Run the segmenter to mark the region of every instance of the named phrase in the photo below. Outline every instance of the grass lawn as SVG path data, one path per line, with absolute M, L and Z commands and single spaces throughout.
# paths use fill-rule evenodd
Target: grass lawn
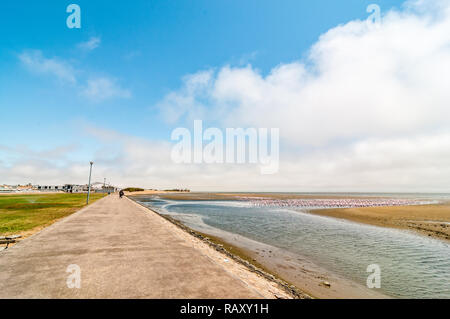
M 67 216 L 82 208 L 86 203 L 86 194 L 33 194 L 31 195 L 4 195 L 0 196 L 0 236 L 6 235 L 19 234 L 29 231 L 35 228 L 41 228 L 49 225 L 59 219 Z M 95 193 L 90 195 L 90 204 L 106 195 L 104 194 L 97 194 Z

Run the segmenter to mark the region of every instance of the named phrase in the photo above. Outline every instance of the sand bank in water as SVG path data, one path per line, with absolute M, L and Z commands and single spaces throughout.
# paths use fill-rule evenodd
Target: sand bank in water
M 337 218 L 345 219 L 357 222 L 379 226 L 411 230 L 427 236 L 443 240 L 450 240 L 450 202 L 438 204 L 411 206 L 381 207 L 366 207 L 354 208 L 328 209 L 310 210 L 309 213 Z

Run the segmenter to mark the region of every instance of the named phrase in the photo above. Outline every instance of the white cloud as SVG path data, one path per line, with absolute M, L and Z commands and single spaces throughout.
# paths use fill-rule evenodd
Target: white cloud
M 97 141 L 98 150 L 90 155 L 94 162 L 93 180 L 101 182 L 105 176 L 110 182 L 123 186 L 139 186 L 151 188 L 160 188 L 187 187 L 195 190 L 226 191 L 375 191 L 383 192 L 406 191 L 414 192 L 425 191 L 448 192 L 450 148 L 450 134 L 446 133 L 393 139 L 371 139 L 344 146 L 336 146 L 324 153 L 321 149 L 301 155 L 285 152 L 281 158 L 279 173 L 274 175 L 261 175 L 258 167 L 252 165 L 224 164 L 174 164 L 170 156 L 172 144 L 162 141 L 152 141 L 94 127 L 85 128 L 89 136 Z M 54 156 L 44 156 L 25 161 L 19 160 L 7 166 L 0 163 L 0 173 L 4 182 L 14 183 L 31 181 L 38 183 L 85 183 L 88 175 L 88 161 L 66 161 L 61 165 L 59 159 L 68 155 L 61 154 Z
M 206 106 L 204 103 L 208 101 L 202 101 L 203 98 L 207 98 L 210 93 L 213 74 L 212 69 L 207 71 L 202 71 L 195 74 L 184 77 L 183 82 L 183 86 L 181 90 L 177 92 L 173 92 L 167 95 L 157 106 L 166 121 L 170 123 L 174 123 L 180 120 L 183 115 L 188 114 L 190 120 L 197 118 L 201 118 L 205 116 Z
M 105 76 L 101 77 L 91 77 L 85 81 L 86 73 L 90 73 L 80 69 L 76 70 L 70 63 L 58 58 L 46 58 L 40 50 L 23 51 L 18 57 L 22 64 L 35 73 L 51 75 L 64 82 L 72 84 L 74 88 L 78 90 L 81 96 L 83 96 L 94 102 L 101 102 L 108 99 L 117 98 L 128 98 L 132 95 L 130 90 L 122 88 L 117 82 L 117 80 L 113 78 Z M 77 79 L 76 74 L 80 74 Z
M 96 149 L 90 151 L 85 161 L 74 160 L 71 155 L 74 149 L 69 145 L 39 152 L 23 149 L 16 149 L 20 154 L 27 153 L 24 160 L 19 157 L 0 164 L 0 174 L 4 183 L 86 183 L 89 168 L 88 161 L 94 160 L 93 181 L 102 181 L 105 176 L 109 182 L 122 186 L 138 186 L 152 188 L 190 188 L 195 190 L 226 191 L 370 191 L 387 192 L 391 191 L 416 192 L 424 191 L 447 192 L 450 178 L 450 133 L 442 133 L 415 136 L 407 138 L 369 139 L 345 145 L 336 145 L 326 150 L 318 149 L 302 154 L 286 151 L 281 154 L 279 174 L 261 176 L 259 166 L 234 164 L 174 164 L 171 159 L 172 144 L 164 141 L 153 141 L 126 135 L 113 131 L 91 126 L 81 126 L 82 131 L 86 132 L 91 139 L 96 141 Z
M 99 47 L 101 43 L 101 38 L 99 37 L 91 37 L 88 41 L 79 43 L 77 46 L 81 49 L 85 51 L 91 51 Z
M 88 129 L 89 133 L 98 141 L 98 149 L 95 153 L 94 180 L 105 177 L 117 184 L 160 188 L 185 187 L 198 190 L 263 191 L 424 191 L 448 192 L 450 177 L 450 128 L 448 124 L 450 99 L 450 32 L 450 5 L 448 1 L 411 1 L 403 11 L 386 13 L 379 28 L 369 28 L 364 21 L 353 21 L 326 32 L 311 49 L 308 60 L 275 66 L 267 75 L 251 67 L 224 67 L 216 71 L 204 71 L 185 77 L 182 88 L 167 95 L 158 105 L 163 115 L 177 125 L 190 124 L 193 119 L 213 120 L 230 127 L 279 127 L 282 140 L 279 174 L 261 175 L 258 165 L 233 165 L 173 164 L 170 155 L 172 143 L 158 141 L 150 141 L 96 128 Z M 37 176 L 43 180 L 63 176 L 75 182 L 84 181 L 87 175 L 87 163 L 69 163 L 65 166 L 55 168 L 39 161 L 22 163 L 18 161 L 8 166 L 0 164 L 0 175 L 10 179 L 22 176 Z M 85 92 L 101 99 L 113 96 L 128 96 L 127 91 L 119 88 L 117 93 L 114 82 L 92 80 Z
M 440 11 L 440 17 L 435 19 L 434 10 L 417 13 L 417 7 L 424 9 L 416 2 L 415 11 L 387 12 L 379 28 L 369 28 L 365 21 L 353 21 L 330 30 L 311 48 L 308 60 L 278 65 L 265 76 L 252 67 L 234 67 L 226 66 L 208 77 L 208 83 L 202 83 L 203 90 L 185 90 L 197 82 L 189 82 L 197 76 L 191 75 L 180 91 L 170 93 L 163 101 L 166 109 L 190 113 L 192 108 L 184 106 L 192 104 L 196 107 L 191 118 L 199 114 L 221 120 L 225 126 L 279 127 L 283 138 L 296 146 L 305 145 L 322 146 L 337 140 L 353 140 L 359 138 L 396 136 L 424 132 L 431 129 L 448 127 L 450 92 L 448 85 L 450 79 L 450 25 L 449 2 L 445 2 L 447 11 Z M 175 118 L 183 118 L 179 112 Z
M 383 15 L 382 22 L 377 28 L 370 27 L 365 21 L 353 21 L 327 31 L 311 49 L 307 60 L 277 65 L 266 75 L 250 66 L 242 67 L 224 66 L 216 72 L 202 71 L 185 78 L 182 88 L 167 95 L 160 104 L 166 115 L 179 124 L 189 125 L 193 118 L 220 122 L 223 127 L 279 127 L 283 146 L 279 173 L 260 183 L 263 178 L 255 176 L 252 180 L 233 177 L 235 184 L 252 186 L 267 185 L 270 189 L 361 190 L 446 190 L 449 186 L 449 143 L 450 91 L 448 87 L 450 80 L 450 3 L 446 1 L 420 1 L 409 1 L 402 11 L 390 11 Z
M 63 81 L 68 82 L 74 84 L 77 82 L 75 69 L 68 63 L 64 61 L 57 58 L 48 58 L 44 57 L 41 51 L 37 50 L 33 50 L 31 51 L 24 51 L 19 55 L 19 59 L 23 65 L 27 67 L 31 71 L 36 73 L 52 75 Z
M 131 92 L 127 89 L 122 88 L 117 84 L 115 79 L 104 77 L 94 78 L 88 80 L 86 87 L 82 90 L 82 95 L 88 98 L 93 101 L 100 102 L 107 99 L 114 98 L 127 98 L 131 97 Z

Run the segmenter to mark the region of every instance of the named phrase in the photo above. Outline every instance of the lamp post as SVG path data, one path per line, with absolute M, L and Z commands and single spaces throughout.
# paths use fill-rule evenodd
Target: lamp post
M 92 166 L 94 162 L 91 161 L 90 164 L 90 171 L 89 178 L 88 189 L 87 200 L 86 204 L 89 204 L 90 193 L 91 187 L 91 180 Z

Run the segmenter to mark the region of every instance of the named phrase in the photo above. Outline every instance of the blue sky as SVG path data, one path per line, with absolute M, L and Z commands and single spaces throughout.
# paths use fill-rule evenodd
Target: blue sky
M 60 131 L 77 125 L 76 120 L 84 120 L 109 128 L 144 137 L 167 138 L 169 134 L 152 112 L 152 107 L 168 92 L 179 87 L 183 76 L 202 69 L 218 67 L 226 64 L 237 65 L 248 62 L 263 72 L 267 72 L 276 65 L 301 58 L 322 33 L 334 26 L 352 19 L 365 19 L 368 15 L 365 10 L 370 1 L 283 1 L 282 5 L 275 1 L 215 1 L 132 1 L 77 1 L 82 10 L 82 29 L 70 29 L 66 27 L 66 6 L 71 2 L 57 1 L 31 2 L 25 5 L 16 1 L 3 1 L 0 16 L 0 31 L 1 105 L 8 108 L 8 116 L 1 119 L 1 124 L 7 136 L 6 143 L 13 143 L 30 141 L 29 131 L 40 131 L 32 146 L 39 148 L 64 142 L 65 137 L 57 136 Z M 79 97 L 72 87 L 60 83 L 50 76 L 32 74 L 21 66 L 17 56 L 25 50 L 40 50 L 45 57 L 71 60 L 84 76 L 92 75 L 113 77 L 132 92 L 132 97 L 127 99 L 109 99 L 96 104 Z M 92 37 L 99 37 L 101 42 L 98 48 L 88 53 L 76 48 L 79 43 L 87 41 Z M 378 1 L 384 9 L 396 5 L 400 1 Z M 47 137 L 45 143 L 38 141 L 43 137 Z
M 345 1 L 322 0 L 318 1 L 219 0 L 199 1 L 73 1 L 81 7 L 82 29 L 69 29 L 66 25 L 66 7 L 71 3 L 57 0 L 24 3 L 10 0 L 4 0 L 0 7 L 0 96 L 2 136 L 0 142 L 1 163 L 5 169 L 39 154 L 56 152 L 55 159 L 45 159 L 62 168 L 97 157 L 99 153 L 110 151 L 115 154 L 120 152 L 99 137 L 93 138 L 91 132 L 95 129 L 148 141 L 169 141 L 171 130 L 181 123 L 169 123 L 164 121 L 159 107 L 169 93 L 181 91 L 186 82 L 186 76 L 206 70 L 218 72 L 225 67 L 244 68 L 249 66 L 262 77 L 269 75 L 277 66 L 290 64 L 296 61 L 308 61 L 311 47 L 319 41 L 319 37 L 339 25 L 345 25 L 352 21 L 363 21 L 369 16 L 365 8 L 374 1 L 349 0 Z M 402 10 L 402 1 L 376 1 L 384 14 L 392 9 Z M 343 136 L 343 140 L 356 140 L 356 136 Z

